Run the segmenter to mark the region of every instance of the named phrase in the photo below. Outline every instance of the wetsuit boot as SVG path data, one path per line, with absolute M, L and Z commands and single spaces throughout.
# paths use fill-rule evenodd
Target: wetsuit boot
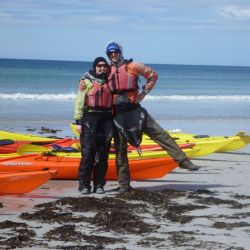
M 185 159 L 184 161 L 178 163 L 179 167 L 183 169 L 186 169 L 190 171 L 197 171 L 200 167 L 193 164 L 189 159 Z
M 85 185 L 83 180 L 79 180 L 79 188 L 78 189 L 81 194 L 89 194 L 90 193 L 90 189 L 92 188 L 85 186 L 87 185 Z

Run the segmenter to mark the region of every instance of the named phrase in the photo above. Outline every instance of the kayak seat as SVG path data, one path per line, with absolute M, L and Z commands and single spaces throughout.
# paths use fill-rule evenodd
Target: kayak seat
M 54 150 L 60 152 L 79 152 L 79 150 L 75 148 L 69 147 L 63 147 L 59 145 L 55 144 L 52 144 L 53 151 Z
M 0 146 L 10 145 L 14 143 L 16 141 L 9 139 L 1 139 L 0 142 Z
M 208 135 L 196 135 L 192 137 L 196 138 L 207 138 L 211 136 Z

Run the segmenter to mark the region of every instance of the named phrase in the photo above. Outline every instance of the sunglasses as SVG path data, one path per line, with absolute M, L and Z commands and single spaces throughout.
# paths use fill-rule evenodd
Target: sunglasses
M 119 54 L 119 51 L 110 51 L 109 53 L 108 51 L 108 55 L 117 54 L 115 55 Z
M 101 68 L 102 67 L 107 68 L 109 66 L 106 64 L 97 64 L 96 67 Z

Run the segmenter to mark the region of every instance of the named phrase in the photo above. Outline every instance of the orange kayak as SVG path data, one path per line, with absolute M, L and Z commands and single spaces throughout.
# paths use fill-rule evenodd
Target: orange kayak
M 21 194 L 29 192 L 36 188 L 55 176 L 58 172 L 57 170 L 47 170 L 43 171 L 39 171 L 17 172 L 0 172 L 0 195 L 17 194 Z
M 4 158 L 0 159 L 0 171 L 10 172 L 11 171 L 37 171 L 46 169 L 53 170 L 58 170 L 58 172 L 54 179 L 78 179 L 78 170 L 79 166 L 80 158 L 53 156 L 45 156 L 34 154 L 20 156 Z M 131 179 L 137 180 L 142 179 L 149 179 L 160 178 L 170 172 L 177 167 L 177 163 L 173 159 L 169 157 L 162 157 L 164 158 L 129 160 L 130 165 Z M 107 180 L 117 180 L 116 171 L 116 165 L 115 160 L 109 160 L 109 165 L 106 177 Z

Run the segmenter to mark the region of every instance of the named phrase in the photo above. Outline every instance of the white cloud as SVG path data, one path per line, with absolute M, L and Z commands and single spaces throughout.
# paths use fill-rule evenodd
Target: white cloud
M 33 0 L 0 0 L 0 17 L 1 19 L 0 26 L 32 27 L 70 27 L 74 28 L 83 27 L 87 27 L 90 29 L 110 29 L 111 26 L 113 30 L 128 30 L 135 31 L 156 30 L 160 31 L 172 29 L 181 29 L 185 30 L 190 29 L 200 30 L 205 29 L 219 29 L 228 28 L 232 23 L 233 27 L 241 29 L 246 27 L 248 21 L 250 17 L 250 8 L 245 8 L 242 6 L 248 6 L 246 0 L 192 0 L 188 1 L 184 0 L 178 0 L 174 1 L 166 0 L 96 0 L 89 1 L 75 0 L 45 0 L 41 1 Z M 101 27 L 101 23 L 106 24 Z M 231 20 L 237 20 L 233 23 Z M 245 21 L 246 25 L 242 25 Z
M 10 17 L 10 14 L 9 13 L 1 12 L 0 13 L 0 17 Z
M 91 18 L 94 21 L 100 22 L 104 22 L 111 23 L 120 21 L 120 18 L 118 16 L 104 15 L 100 15 L 96 16 L 91 16 L 87 19 Z
M 243 8 L 236 6 L 227 6 L 220 9 L 220 13 L 223 17 L 230 18 L 246 19 L 250 19 L 250 8 Z

